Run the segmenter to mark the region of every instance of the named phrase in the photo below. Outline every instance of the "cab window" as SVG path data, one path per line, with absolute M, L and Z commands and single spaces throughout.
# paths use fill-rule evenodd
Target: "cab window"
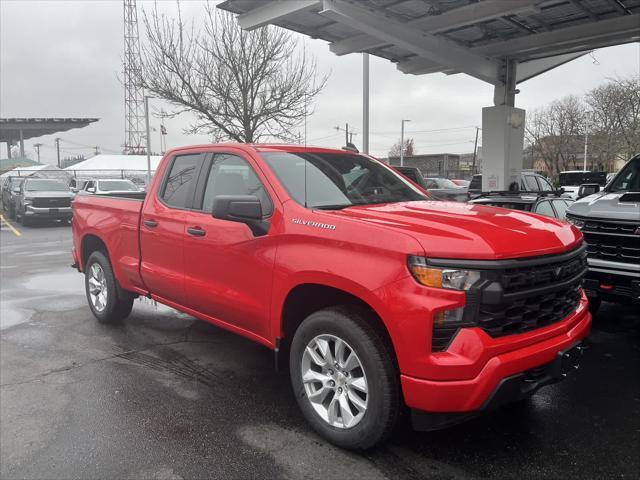
M 215 154 L 208 175 L 201 208 L 206 212 L 212 212 L 215 199 L 217 195 L 251 195 L 257 197 L 261 204 L 263 215 L 268 217 L 273 211 L 273 206 L 264 186 L 253 169 L 246 160 L 236 155 L 228 154 Z
M 193 201 L 193 197 L 199 172 L 202 165 L 203 157 L 199 154 L 190 154 L 175 157 L 166 175 L 164 186 L 162 191 L 161 198 L 168 206 L 179 208 L 191 208 Z

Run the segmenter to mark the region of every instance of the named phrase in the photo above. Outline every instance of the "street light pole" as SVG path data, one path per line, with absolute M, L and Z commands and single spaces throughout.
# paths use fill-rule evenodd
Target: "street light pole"
M 151 146 L 150 135 L 149 112 L 149 96 L 145 96 L 144 99 L 145 123 L 146 131 L 146 144 L 147 166 L 147 189 L 149 188 L 151 181 L 151 169 L 150 152 Z
M 405 166 L 403 165 L 404 157 L 404 126 L 405 122 L 409 122 L 412 121 L 408 119 L 404 119 L 402 120 L 401 121 L 401 132 L 400 153 L 400 166 Z

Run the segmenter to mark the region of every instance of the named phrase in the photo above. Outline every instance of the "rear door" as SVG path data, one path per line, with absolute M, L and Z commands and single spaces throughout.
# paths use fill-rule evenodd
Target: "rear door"
M 215 197 L 219 195 L 254 195 L 261 201 L 264 219 L 268 219 L 274 211 L 273 192 L 269 191 L 265 179 L 261 177 L 252 159 L 231 153 L 216 153 L 206 162 L 202 177 L 205 181 L 199 186 L 193 210 L 186 213 L 186 230 L 184 238 L 185 262 L 185 282 L 188 307 L 215 319 L 253 333 L 265 338 L 269 337 L 269 314 L 273 269 L 276 247 L 274 238 L 270 234 L 255 236 L 246 224 L 213 218 L 211 214 Z
M 184 238 L 186 213 L 192 208 L 196 184 L 205 158 L 204 154 L 196 153 L 194 154 L 182 154 L 174 156 L 165 170 L 162 182 L 157 190 L 149 195 L 142 213 L 140 229 L 141 261 L 141 275 L 151 293 L 181 305 L 185 304 L 184 277 Z

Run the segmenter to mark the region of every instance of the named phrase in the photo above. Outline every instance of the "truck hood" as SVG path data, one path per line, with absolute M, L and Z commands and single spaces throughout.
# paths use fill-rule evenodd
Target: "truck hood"
M 634 196 L 637 198 L 638 194 L 631 194 L 627 192 L 620 192 L 610 193 L 602 191 L 595 194 L 585 197 L 574 202 L 569 208 L 567 213 L 583 217 L 622 220 L 640 221 L 640 202 L 636 201 L 632 201 Z
M 63 191 L 25 191 L 24 194 L 25 198 L 72 198 L 75 196 L 71 191 L 67 192 Z
M 436 258 L 497 259 L 516 258 L 561 253 L 579 245 L 582 241 L 582 234 L 573 226 L 553 218 L 507 209 L 462 203 L 435 201 L 423 201 L 351 207 L 333 213 L 375 225 L 398 229 L 415 238 L 422 246 L 426 255 Z

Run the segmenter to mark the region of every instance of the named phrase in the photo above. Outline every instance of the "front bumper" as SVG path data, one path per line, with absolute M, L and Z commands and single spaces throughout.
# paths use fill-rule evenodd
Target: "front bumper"
M 621 302 L 630 301 L 640 301 L 640 273 L 619 270 L 591 269 L 591 267 L 583 281 L 583 287 L 588 296 L 592 298 L 599 298 L 608 301 Z
M 481 410 L 498 389 L 500 384 L 510 378 L 556 361 L 559 352 L 565 351 L 586 337 L 590 330 L 592 318 L 588 311 L 586 299 L 583 298 L 577 311 L 558 325 L 546 329 L 562 327 L 562 332 L 533 343 L 518 346 L 518 337 L 524 337 L 529 334 L 515 335 L 492 340 L 483 330 L 476 328 L 465 329 L 459 333 L 449 350 L 455 351 L 459 361 L 464 362 L 467 356 L 487 358 L 478 374 L 471 378 L 446 380 L 442 379 L 432 380 L 405 375 L 401 375 L 401 383 L 406 404 L 413 409 L 428 412 L 448 413 L 475 412 Z M 511 343 L 511 348 L 489 357 L 485 357 L 486 353 L 492 350 L 492 345 L 498 343 L 504 344 L 505 340 Z M 465 348 L 456 348 L 456 342 L 461 342 Z
M 25 215 L 29 217 L 45 218 L 58 219 L 70 219 L 72 216 L 72 207 L 49 208 L 35 207 L 28 205 L 25 209 Z
M 415 410 L 412 411 L 412 422 L 415 430 L 429 431 L 441 429 L 473 418 L 481 414 L 489 412 L 514 401 L 522 400 L 531 396 L 544 386 L 556 383 L 562 380 L 579 368 L 580 360 L 585 347 L 579 342 L 569 348 L 558 353 L 555 360 L 548 364 L 507 377 L 501 380 L 499 384 L 490 396 L 478 410 L 471 412 L 443 413 L 433 413 Z

